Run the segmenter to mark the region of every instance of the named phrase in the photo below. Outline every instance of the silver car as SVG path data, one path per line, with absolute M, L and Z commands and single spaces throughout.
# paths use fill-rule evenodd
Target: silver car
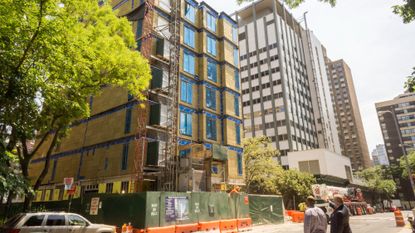
M 0 229 L 0 233 L 116 233 L 116 227 L 114 226 L 99 224 L 94 224 L 90 222 L 86 219 L 80 215 L 72 213 L 56 212 L 41 212 L 37 213 L 25 213 L 19 214 L 8 220 Z

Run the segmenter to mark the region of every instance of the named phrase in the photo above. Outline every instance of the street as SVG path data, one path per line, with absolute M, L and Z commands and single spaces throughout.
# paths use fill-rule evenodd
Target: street
M 396 227 L 393 213 L 381 213 L 381 214 L 358 216 L 351 217 L 351 226 L 353 233 L 411 233 L 410 227 L 408 224 L 404 227 Z M 284 224 L 278 225 L 272 225 L 260 226 L 254 227 L 252 232 L 255 233 L 265 232 L 268 233 L 303 233 L 303 224 L 293 223 L 289 222 Z M 409 212 L 404 212 L 403 215 L 406 222 L 407 217 L 413 215 Z

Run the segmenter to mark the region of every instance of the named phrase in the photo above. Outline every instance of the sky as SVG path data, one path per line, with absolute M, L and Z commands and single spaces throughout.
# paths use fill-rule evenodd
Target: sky
M 415 22 L 404 24 L 399 16 L 392 13 L 391 6 L 401 3 L 394 0 L 338 0 L 337 4 L 333 9 L 330 5 L 314 0 L 308 0 L 291 12 L 299 20 L 307 10 L 307 22 L 309 27 L 326 48 L 329 56 L 332 60 L 343 59 L 347 62 L 352 71 L 355 87 L 370 153 L 377 144 L 384 144 L 375 108 L 375 103 L 391 99 L 402 93 L 404 80 L 412 71 L 412 67 L 415 67 Z M 236 0 L 203 0 L 215 9 L 230 14 L 243 7 L 236 4 Z

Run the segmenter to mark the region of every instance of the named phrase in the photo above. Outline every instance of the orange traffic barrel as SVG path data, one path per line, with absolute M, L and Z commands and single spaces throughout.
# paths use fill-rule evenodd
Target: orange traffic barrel
M 397 228 L 398 227 L 404 227 L 405 225 L 404 219 L 401 212 L 399 211 L 401 210 L 396 210 L 395 212 L 394 210 L 394 214 Z

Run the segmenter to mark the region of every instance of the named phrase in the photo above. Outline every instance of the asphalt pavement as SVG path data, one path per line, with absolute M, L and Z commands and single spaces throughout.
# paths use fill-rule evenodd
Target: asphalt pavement
M 409 212 L 404 212 L 403 214 L 405 221 L 408 224 L 404 227 L 396 227 L 395 221 L 393 213 L 380 213 L 373 215 L 355 216 L 351 217 L 350 222 L 351 227 L 353 233 L 413 233 L 407 221 L 407 217 L 413 214 Z M 277 225 L 273 225 L 255 226 L 251 232 L 254 233 L 303 233 L 303 223 L 294 223 L 288 222 L 283 224 Z M 327 232 L 330 232 L 329 226 Z

